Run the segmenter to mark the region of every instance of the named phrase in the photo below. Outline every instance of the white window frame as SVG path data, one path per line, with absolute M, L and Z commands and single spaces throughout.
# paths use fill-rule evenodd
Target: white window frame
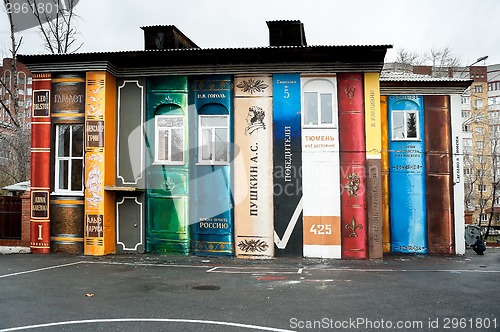
M 184 115 L 178 115 L 162 114 L 155 116 L 155 145 L 154 164 L 167 165 L 184 165 L 185 163 L 186 146 L 185 131 L 185 119 Z M 181 129 L 182 133 L 182 161 L 172 161 L 172 134 L 171 136 L 172 129 Z M 160 148 L 159 139 L 160 139 L 159 134 L 160 130 L 168 130 L 169 133 L 168 138 L 168 154 L 167 159 L 159 159 L 159 146 Z M 182 120 L 182 126 L 178 127 L 158 127 L 158 121 L 163 118 L 178 118 Z
M 393 110 L 391 113 L 391 136 L 393 141 L 420 141 L 420 124 L 419 111 L 417 110 Z M 408 114 L 412 113 L 416 115 L 415 117 L 416 121 L 416 137 L 409 138 L 405 137 L 395 137 L 394 124 L 394 115 L 398 113 L 403 113 L 404 117 L 403 116 L 404 122 L 404 132 L 405 136 L 407 136 L 408 130 L 407 126 L 408 118 Z
M 203 165 L 228 165 L 230 160 L 230 139 L 229 120 L 229 116 L 225 114 L 211 114 L 209 115 L 199 115 L 198 118 L 198 164 Z M 215 161 L 215 129 L 226 129 L 227 135 L 226 140 L 227 148 L 227 152 L 226 161 Z M 211 160 L 202 160 L 202 149 L 204 148 L 203 141 L 203 129 L 208 129 L 208 128 L 212 129 L 212 136 L 210 142 L 211 144 L 212 156 Z M 225 126 L 202 126 L 202 119 L 207 118 L 212 118 L 214 117 L 225 118 Z
M 336 109 L 335 97 L 336 97 L 334 92 L 322 91 L 302 91 L 303 103 L 303 124 L 304 128 L 337 128 L 335 113 Z M 317 124 L 307 123 L 305 122 L 307 118 L 308 114 L 306 114 L 306 106 L 305 104 L 306 100 L 305 95 L 310 93 L 311 94 L 316 94 L 317 108 Z M 321 123 L 322 115 L 322 109 L 321 96 L 324 95 L 331 95 L 331 115 L 332 123 Z
M 82 156 L 72 156 L 73 152 L 73 130 L 74 126 L 85 126 L 82 124 L 59 124 L 61 125 L 56 125 L 55 130 L 56 133 L 55 138 L 55 168 L 54 189 L 54 193 L 60 195 L 72 195 L 83 196 L 84 192 L 84 183 L 85 179 L 84 172 L 85 167 L 84 162 L 84 147 L 82 146 Z M 70 126 L 69 143 L 69 156 L 58 156 L 59 150 L 59 128 L 62 126 Z M 72 190 L 71 186 L 72 186 L 71 180 L 72 174 L 73 160 L 82 160 L 82 181 L 81 190 Z M 68 189 L 64 188 L 60 188 L 60 161 L 64 160 L 68 161 Z M 83 145 L 83 141 L 84 137 L 82 137 L 82 143 Z M 85 132 L 82 130 L 83 136 Z

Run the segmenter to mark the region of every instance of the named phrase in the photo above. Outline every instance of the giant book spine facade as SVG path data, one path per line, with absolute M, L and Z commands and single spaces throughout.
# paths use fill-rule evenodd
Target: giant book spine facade
M 234 145 L 239 147 L 239 154 L 235 161 L 234 172 L 234 192 L 235 206 L 234 210 L 235 230 L 235 252 L 238 258 L 262 258 L 274 256 L 273 196 L 273 147 L 272 140 L 273 116 L 272 105 L 273 87 L 271 75 L 257 75 L 239 75 L 234 77 L 234 87 L 235 91 L 234 106 L 235 121 L 234 126 Z
M 163 77 L 147 78 L 147 95 L 146 130 L 147 134 L 146 145 L 146 178 L 147 182 L 146 193 L 146 213 L 147 217 L 146 238 L 146 251 L 158 253 L 173 253 L 188 254 L 190 249 L 189 218 L 189 184 L 190 174 L 189 170 L 190 156 L 188 152 L 188 136 L 190 127 L 188 121 L 188 84 L 186 76 L 174 76 L 170 77 Z
M 30 229 L 30 247 L 32 253 L 46 254 L 50 253 L 50 222 L 49 205 L 51 164 L 50 160 L 51 132 L 50 104 L 51 98 L 51 74 L 33 74 L 33 98 L 31 120 L 31 202 Z
M 366 187 L 366 178 L 365 173 L 366 163 L 365 124 L 363 82 L 363 75 L 359 73 L 340 73 L 338 79 L 339 122 L 341 189 L 341 221 L 342 243 L 342 259 L 368 259 L 367 244 Z
M 301 170 L 302 160 L 301 133 L 300 74 L 274 74 L 273 79 L 273 129 L 274 147 L 273 152 L 274 158 L 274 222 L 275 252 L 276 256 L 288 256 L 301 257 L 303 249 L 302 198 L 302 174 Z
M 424 96 L 425 121 L 425 141 L 426 163 L 427 211 L 428 251 L 431 254 L 454 254 L 453 204 L 452 185 L 452 163 L 450 102 L 448 96 L 435 95 L 437 96 Z
M 426 190 L 424 146 L 424 119 L 423 100 L 422 96 L 403 96 L 389 96 L 388 100 L 389 132 L 389 145 L 390 209 L 391 243 L 392 252 L 413 253 L 427 253 L 426 202 Z
M 233 141 L 232 129 L 233 125 L 233 86 L 232 75 L 213 75 L 194 78 L 191 83 L 190 98 L 194 105 L 194 112 L 189 113 L 191 127 L 196 129 L 190 134 L 191 172 L 192 178 L 190 182 L 191 193 L 190 197 L 191 235 L 191 250 L 195 255 L 223 256 L 233 255 L 233 216 L 232 187 L 231 183 L 232 175 L 233 145 L 229 143 Z

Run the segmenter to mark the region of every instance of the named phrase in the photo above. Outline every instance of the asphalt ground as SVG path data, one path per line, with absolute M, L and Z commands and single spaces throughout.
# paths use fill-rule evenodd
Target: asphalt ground
M 293 258 L 280 258 L 269 260 L 246 260 L 231 258 L 184 257 L 151 255 L 112 255 L 100 257 L 62 255 L 58 254 L 44 255 L 18 254 L 0 255 L 0 331 L 260 331 L 500 331 L 500 248 L 488 248 L 484 256 L 478 256 L 469 248 L 465 256 L 388 255 L 377 261 L 351 261 Z

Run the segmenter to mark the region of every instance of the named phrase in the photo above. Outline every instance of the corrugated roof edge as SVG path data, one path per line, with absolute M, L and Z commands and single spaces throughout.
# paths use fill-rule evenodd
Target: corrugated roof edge
M 406 72 L 392 72 L 382 71 L 380 77 L 380 81 L 391 82 L 399 82 L 403 81 L 410 82 L 466 82 L 472 82 L 472 80 L 464 78 L 437 77 L 428 76 L 428 75 L 410 73 Z
M 42 54 L 19 54 L 19 56 L 25 57 L 48 56 L 63 56 L 95 54 L 123 54 L 161 52 L 198 52 L 202 51 L 231 50 L 248 50 L 271 49 L 297 49 L 320 48 L 365 48 L 370 47 L 385 48 L 389 49 L 394 47 L 388 43 L 387 45 L 318 45 L 296 46 L 274 46 L 252 47 L 226 48 L 198 48 L 176 49 L 172 49 L 132 50 L 113 51 L 93 52 L 80 52 L 72 53 L 50 54 L 46 53 Z

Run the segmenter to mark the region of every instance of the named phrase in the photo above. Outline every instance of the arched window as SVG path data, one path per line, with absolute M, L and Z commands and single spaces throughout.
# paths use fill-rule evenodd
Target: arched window
M 174 105 L 164 105 L 159 107 L 155 113 L 155 158 L 154 162 L 159 164 L 180 165 L 184 165 L 184 158 L 185 150 L 184 146 L 185 142 L 184 135 L 184 113 L 180 106 Z
M 229 143 L 230 139 L 229 126 L 229 119 L 228 110 L 223 106 L 219 104 L 206 104 L 199 110 L 198 123 L 198 164 L 217 165 L 229 164 Z
M 317 127 L 334 128 L 337 126 L 333 112 L 336 110 L 336 99 L 335 92 L 336 88 L 334 82 L 329 79 L 313 79 L 304 84 L 303 89 L 303 119 L 304 127 Z

